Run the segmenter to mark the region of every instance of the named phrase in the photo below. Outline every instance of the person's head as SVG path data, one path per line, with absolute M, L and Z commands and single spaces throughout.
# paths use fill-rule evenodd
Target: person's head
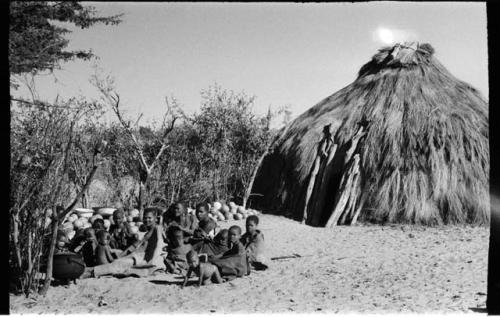
M 259 218 L 255 215 L 251 215 L 247 217 L 246 222 L 246 231 L 250 234 L 254 234 L 257 229 L 258 223 L 259 225 Z
M 85 238 L 87 241 L 91 240 L 95 240 L 96 238 L 95 234 L 95 230 L 92 228 L 86 228 L 83 233 L 84 233 Z
M 184 245 L 184 234 L 182 230 L 178 227 L 177 226 L 173 226 L 169 228 L 168 236 L 171 244 L 172 244 L 174 248 Z
M 124 222 L 125 220 L 125 214 L 123 209 L 121 207 L 113 212 L 113 220 L 116 225 L 118 225 Z
M 208 217 L 204 218 L 203 218 L 200 220 L 198 225 L 200 229 L 201 229 L 207 234 L 211 232 L 211 231 L 215 229 L 215 222 Z
M 156 220 L 156 213 L 154 209 L 145 209 L 143 216 L 143 221 L 144 225 L 148 228 L 152 227 L 155 224 Z
M 173 212 L 172 214 L 176 217 L 180 217 L 182 215 L 186 212 L 186 208 L 183 203 L 179 202 L 178 202 L 174 204 L 173 205 L 173 209 L 172 207 Z
M 195 214 L 196 212 L 196 217 L 200 220 L 208 217 L 209 209 L 210 209 L 207 203 L 206 202 L 204 203 L 198 203 L 200 204 L 196 205 L 196 209 Z
M 57 245 L 58 247 L 62 247 L 66 246 L 69 242 L 69 238 L 67 234 L 64 230 L 59 230 L 57 233 Z
M 240 227 L 235 225 L 236 226 L 232 226 L 229 228 L 228 237 L 228 241 L 231 243 L 235 243 L 240 240 L 241 236 L 241 231 L 242 231 Z
M 103 219 L 99 218 L 98 218 L 94 220 L 92 224 L 92 228 L 96 231 L 101 230 L 105 230 L 104 221 Z
M 199 258 L 197 252 L 193 250 L 190 250 L 186 255 L 186 259 L 188 264 L 190 268 L 195 268 L 199 266 Z
M 98 242 L 103 245 L 107 245 L 109 244 L 110 236 L 109 232 L 108 232 L 105 230 L 100 230 L 96 232 L 96 237 Z
M 228 237 L 228 229 L 222 229 L 222 230 L 218 232 L 216 236 L 214 238 L 214 242 L 220 245 L 227 245 Z

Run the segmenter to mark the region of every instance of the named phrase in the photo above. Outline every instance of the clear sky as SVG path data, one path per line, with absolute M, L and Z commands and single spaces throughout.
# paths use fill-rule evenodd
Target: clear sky
M 175 96 L 189 114 L 200 107 L 200 91 L 216 83 L 227 89 L 244 92 L 257 97 L 255 107 L 256 113 L 264 113 L 270 105 L 273 110 L 288 104 L 295 117 L 324 98 L 349 84 L 354 80 L 359 69 L 387 41 L 417 40 L 430 43 L 435 49 L 435 55 L 456 77 L 471 84 L 488 97 L 486 5 L 482 3 L 426 3 L 392 2 L 307 4 L 291 3 L 129 3 L 84 2 L 93 6 L 103 15 L 125 13 L 122 23 L 116 26 L 95 26 L 85 30 L 75 29 L 69 36 L 71 49 L 91 49 L 99 57 L 98 64 L 105 72 L 114 75 L 117 91 L 121 96 L 123 106 L 131 117 L 143 113 L 146 120 L 157 118 L 163 112 L 165 96 Z M 92 62 L 77 61 L 63 64 L 64 69 L 49 76 L 40 76 L 37 80 L 37 87 L 41 97 L 52 101 L 56 94 L 66 97 L 80 94 L 92 98 L 98 94 L 88 81 L 93 71 Z

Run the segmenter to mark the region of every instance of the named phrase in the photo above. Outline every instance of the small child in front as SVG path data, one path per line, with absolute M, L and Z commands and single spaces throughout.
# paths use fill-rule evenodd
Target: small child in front
M 217 267 L 210 263 L 203 263 L 199 261 L 198 254 L 193 249 L 186 254 L 187 261 L 189 265 L 189 269 L 185 277 L 182 287 L 186 286 L 188 280 L 193 272 L 199 277 L 198 286 L 204 285 L 208 285 L 214 283 L 218 284 L 223 282 Z
M 109 243 L 111 239 L 110 233 L 104 230 L 99 230 L 96 235 L 98 243 L 98 244 L 95 251 L 95 263 L 96 265 L 107 264 L 113 262 L 114 259 L 111 252 L 111 247 L 110 249 Z
M 164 262 L 166 266 L 167 272 L 172 273 L 178 273 L 182 274 L 186 272 L 189 268 L 186 257 L 186 254 L 192 250 L 192 244 L 184 244 L 184 231 L 179 227 L 170 227 L 168 233 L 169 242 L 167 251 L 168 253 L 166 257 Z
M 258 230 L 259 218 L 255 215 L 250 215 L 246 220 L 246 233 L 242 236 L 241 241 L 245 248 L 248 256 L 249 262 L 252 268 L 256 270 L 264 270 L 268 268 L 265 263 L 264 248 L 264 237 L 261 231 Z

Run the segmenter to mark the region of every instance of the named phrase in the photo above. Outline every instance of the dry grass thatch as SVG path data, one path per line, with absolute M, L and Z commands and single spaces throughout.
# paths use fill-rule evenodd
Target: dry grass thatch
M 396 222 L 425 224 L 460 223 L 484 224 L 489 222 L 489 156 L 487 103 L 477 90 L 451 75 L 433 56 L 434 50 L 429 44 L 406 43 L 380 49 L 359 72 L 358 77 L 353 83 L 320 102 L 293 121 L 273 144 L 271 150 L 260 166 L 251 192 L 264 195 L 256 195 L 252 203 L 266 210 L 301 220 L 305 216 L 306 223 L 322 226 L 356 222 L 356 218 L 381 222 Z M 328 124 L 333 138 L 329 151 L 318 159 L 318 149 Z M 312 195 L 308 196 L 308 184 L 312 189 Z M 317 175 L 310 182 L 314 169 Z

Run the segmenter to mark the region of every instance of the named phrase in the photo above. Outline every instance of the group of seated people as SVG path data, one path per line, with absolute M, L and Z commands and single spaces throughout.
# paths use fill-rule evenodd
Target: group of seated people
M 137 233 L 133 233 L 126 219 L 123 209 L 117 209 L 113 214 L 113 223 L 107 232 L 102 219 L 95 219 L 91 227 L 78 232 L 71 241 L 66 241 L 69 251 L 81 253 L 87 267 L 83 277 L 97 277 L 105 275 L 136 275 L 143 276 L 159 270 L 185 276 L 184 286 L 194 272 L 199 278 L 199 285 L 221 282 L 249 274 L 251 270 L 262 270 L 268 268 L 263 254 L 264 238 L 258 227 L 259 218 L 253 214 L 246 219 L 246 231 L 242 236 L 242 229 L 238 226 L 232 226 L 228 229 L 220 229 L 217 224 L 209 215 L 209 205 L 205 203 L 197 204 L 194 215 L 188 212 L 184 204 L 176 203 L 160 216 L 161 208 L 145 208 L 143 215 L 143 226 L 139 229 L 145 233 L 141 240 Z

